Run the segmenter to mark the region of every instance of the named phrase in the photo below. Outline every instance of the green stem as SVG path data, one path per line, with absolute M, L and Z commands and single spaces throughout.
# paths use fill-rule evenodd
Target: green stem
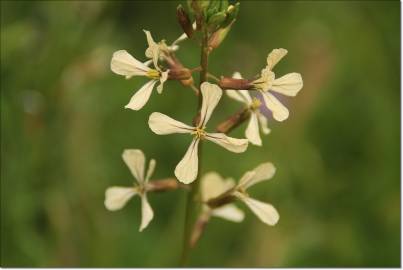
M 191 190 L 187 196 L 186 209 L 184 229 L 183 247 L 181 265 L 185 266 L 188 264 L 191 247 L 191 239 L 193 228 L 197 220 L 198 215 L 200 208 L 199 190 L 201 165 L 202 155 L 202 140 L 199 143 L 199 150 L 198 155 L 199 159 L 198 170 L 199 173 L 196 179 L 191 185 Z M 202 45 L 201 47 L 200 72 L 200 76 L 199 87 L 203 82 L 207 81 L 208 67 L 208 38 L 209 38 L 207 29 L 203 25 L 202 29 L 203 33 Z M 195 119 L 197 123 L 200 118 L 199 115 L 202 102 L 202 96 L 200 93 L 199 98 L 198 114 Z

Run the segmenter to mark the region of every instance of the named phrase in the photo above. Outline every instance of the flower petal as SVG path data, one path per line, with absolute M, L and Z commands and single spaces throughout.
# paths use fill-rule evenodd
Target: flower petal
M 149 66 L 152 62 L 152 60 L 148 60 L 142 63 L 144 64 L 144 65 L 148 67 L 149 67 Z
M 246 139 L 240 139 L 229 137 L 222 133 L 206 133 L 206 139 L 215 143 L 219 145 L 232 152 L 239 153 L 245 152 L 248 146 L 248 140 Z
M 151 58 L 153 61 L 154 66 L 158 71 L 159 69 L 158 63 L 160 52 L 160 50 L 158 45 L 153 39 L 150 32 L 146 30 L 142 30 L 144 31 L 146 35 L 147 41 L 149 47 L 147 48 L 145 53 L 146 57 Z
M 148 182 L 148 181 L 154 172 L 156 165 L 156 161 L 153 159 L 151 159 L 149 163 L 149 164 L 146 176 L 144 182 Z
M 125 50 L 119 50 L 114 53 L 111 62 L 111 70 L 116 74 L 125 76 L 126 78 L 127 79 L 133 76 L 144 76 L 147 72 L 150 69 L 145 65 L 137 60 Z
M 263 181 L 271 179 L 274 176 L 276 169 L 272 163 L 271 162 L 267 162 L 261 164 L 251 171 L 244 174 L 244 175 L 239 182 L 238 187 L 240 187 L 246 190 L 247 189 L 251 186 Z
M 270 53 L 269 54 L 267 58 L 267 64 L 269 69 L 272 70 L 277 63 L 286 55 L 288 51 L 286 49 L 280 48 L 279 49 L 275 49 Z
M 148 225 L 153 218 L 154 214 L 152 209 L 147 199 L 147 197 L 145 193 L 141 196 L 142 208 L 142 216 L 140 228 L 139 230 L 140 232 L 144 230 Z
M 224 92 L 228 95 L 227 96 L 237 101 L 242 103 L 247 104 L 245 99 L 244 98 L 239 92 L 240 91 L 234 90 L 227 90 Z
M 246 137 L 252 144 L 260 146 L 262 145 L 262 141 L 260 137 L 258 120 L 257 117 L 256 113 L 252 112 L 250 116 L 250 118 L 245 134 Z
M 266 117 L 262 114 L 260 112 L 256 112 L 258 119 L 260 123 L 260 127 L 263 133 L 264 134 L 266 135 L 270 133 L 271 131 L 268 127 L 268 121 Z
M 261 91 L 265 104 L 268 109 L 272 111 L 273 117 L 275 120 L 279 121 L 283 121 L 287 119 L 289 115 L 289 112 L 287 108 L 274 96 L 270 93 L 266 91 Z
M 125 149 L 122 155 L 122 157 L 124 161 L 129 168 L 133 175 L 137 180 L 140 184 L 143 183 L 144 179 L 145 159 L 145 157 L 142 151 L 138 149 Z
M 175 50 L 179 49 L 179 45 L 178 47 L 177 44 L 187 39 L 188 39 L 188 37 L 186 33 L 183 33 L 182 35 L 173 42 L 171 46 L 170 46 L 172 51 L 177 51 Z M 192 25 L 192 27 L 195 31 L 196 29 L 196 23 L 195 21 Z M 176 46 L 175 48 L 173 47 Z
M 244 215 L 243 211 L 242 211 L 233 204 L 229 204 L 218 208 L 213 209 L 211 212 L 212 215 L 218 217 L 234 222 L 242 222 L 244 219 Z
M 279 215 L 276 209 L 270 204 L 259 201 L 251 198 L 241 193 L 237 192 L 236 191 L 235 196 L 236 196 L 247 205 L 250 209 L 260 220 L 266 224 L 271 226 L 275 225 L 278 221 L 279 219 Z
M 226 94 L 231 98 L 247 105 L 248 106 L 252 103 L 252 99 L 250 95 L 247 90 L 225 90 Z
M 155 80 L 150 80 L 150 81 L 143 85 L 131 98 L 129 102 L 125 107 L 134 110 L 139 110 L 144 107 L 144 106 L 147 102 L 149 99 L 152 92 L 152 90 L 157 81 Z
M 148 123 L 151 130 L 155 133 L 159 135 L 164 135 L 176 133 L 192 133 L 194 129 L 194 127 L 189 126 L 181 122 L 177 121 L 173 119 L 168 116 L 158 112 L 155 112 L 150 115 Z
M 206 82 L 205 82 L 201 84 L 201 89 L 202 97 L 203 97 L 201 110 L 200 121 L 199 126 L 203 128 L 204 128 L 210 117 L 213 111 L 217 105 L 222 95 L 222 90 L 217 85 Z
M 248 106 L 252 103 L 252 99 L 248 91 L 246 90 L 226 90 L 225 93 L 231 98 L 247 105 Z M 240 73 L 239 72 L 235 72 L 232 77 L 233 78 L 238 79 L 242 79 L 242 77 Z
M 303 81 L 301 75 L 298 73 L 289 73 L 277 79 L 275 79 L 270 89 L 270 90 L 283 94 L 287 96 L 296 96 L 298 92 L 302 89 L 303 85 Z
M 185 184 L 188 184 L 192 182 L 196 179 L 198 172 L 198 149 L 199 141 L 201 141 L 197 138 L 194 138 L 188 149 L 185 154 L 181 161 L 178 163 L 174 171 L 175 175 L 179 181 Z
M 105 199 L 104 204 L 107 209 L 111 211 L 115 211 L 120 209 L 124 207 L 125 205 L 137 192 L 134 187 L 119 187 L 113 186 L 115 187 L 110 187 L 106 189 L 105 195 Z
M 237 79 L 243 79 L 243 78 L 240 72 L 234 72 L 232 76 L 232 78 Z
M 224 180 L 217 172 L 208 172 L 202 177 L 200 185 L 201 185 L 201 193 L 202 201 L 206 202 L 207 201 L 220 195 L 224 193 L 235 186 L 235 183 L 233 179 L 229 178 Z
M 159 86 L 157 87 L 157 91 L 160 95 L 162 93 L 163 87 L 163 86 L 165 82 L 168 78 L 168 76 L 169 70 L 168 70 L 164 72 L 161 72 L 161 76 L 159 80 L 160 82 Z

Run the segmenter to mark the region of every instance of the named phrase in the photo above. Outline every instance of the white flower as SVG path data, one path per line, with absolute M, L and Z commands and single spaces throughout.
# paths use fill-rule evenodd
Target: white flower
M 199 123 L 196 127 L 190 126 L 175 120 L 163 114 L 156 112 L 151 114 L 148 122 L 151 130 L 156 134 L 163 135 L 178 133 L 190 134 L 194 137 L 185 155 L 176 167 L 175 172 L 176 177 L 183 183 L 188 184 L 192 182 L 196 179 L 198 172 L 198 146 L 201 139 L 205 139 L 213 142 L 233 152 L 238 153 L 244 152 L 247 148 L 248 144 L 248 140 L 244 139 L 237 139 L 229 137 L 222 133 L 207 133 L 205 130 L 206 125 L 214 109 L 218 103 L 222 95 L 222 90 L 216 85 L 205 82 L 201 86 L 201 91 L 203 99 L 202 104 Z
M 116 186 L 110 187 L 106 190 L 104 203 L 106 208 L 111 211 L 115 211 L 123 208 L 128 201 L 135 195 L 140 195 L 142 206 L 142 218 L 140 227 L 140 231 L 146 228 L 153 218 L 153 211 L 147 199 L 147 192 L 149 188 L 149 184 L 148 183 L 149 179 L 153 173 L 157 162 L 153 159 L 150 160 L 146 175 L 144 175 L 145 171 L 145 157 L 142 151 L 137 149 L 126 149 L 122 156 L 124 161 L 130 170 L 137 182 L 133 187 L 120 187 Z
M 162 71 L 158 65 L 158 60 L 160 52 L 153 41 L 151 36 L 147 30 L 146 33 L 149 46 L 146 51 L 147 57 L 151 58 L 155 69 L 148 67 L 149 62 L 143 63 L 136 59 L 125 50 L 116 51 L 113 55 L 111 62 L 111 70 L 116 74 L 124 76 L 128 79 L 134 76 L 144 76 L 152 79 L 142 86 L 132 97 L 129 103 L 124 107 L 134 110 L 140 110 L 147 102 L 156 83 L 160 83 L 156 91 L 161 94 L 163 89 L 163 83 L 167 80 L 169 71 Z
M 224 180 L 218 173 L 214 172 L 209 172 L 204 175 L 201 180 L 201 197 L 203 202 L 206 202 L 211 199 L 215 198 L 230 190 L 234 188 L 235 184 L 234 180 L 230 178 Z M 211 208 L 205 203 L 203 205 L 203 212 L 209 215 L 223 218 L 224 219 L 235 222 L 242 222 L 244 218 L 244 213 L 232 203 L 226 204 L 222 206 L 215 208 Z
M 252 186 L 263 181 L 271 179 L 274 175 L 275 171 L 275 168 L 272 163 L 268 162 L 260 165 L 251 171 L 246 172 L 239 182 L 237 186 L 235 187 L 233 195 L 235 196 L 247 205 L 250 209 L 260 220 L 266 224 L 271 225 L 275 225 L 279 219 L 279 215 L 276 209 L 270 204 L 259 201 L 251 198 L 246 192 L 247 189 Z
M 146 57 L 152 59 L 153 63 L 157 70 L 160 70 L 158 66 L 158 62 L 162 53 L 160 44 L 158 44 L 154 41 L 150 32 L 146 30 L 142 30 L 145 32 L 147 41 L 149 47 L 146 49 L 145 53 Z
M 289 111 L 270 91 L 276 92 L 288 96 L 296 96 L 298 92 L 302 89 L 303 85 L 303 81 L 301 75 L 298 73 L 290 73 L 283 76 L 275 80 L 275 74 L 271 71 L 277 63 L 287 54 L 287 50 L 280 48 L 282 49 L 275 49 L 268 55 L 267 60 L 267 65 L 261 72 L 261 77 L 253 81 L 254 88 L 260 92 L 263 96 L 266 107 L 271 110 L 273 114 L 273 118 L 278 121 L 283 121 L 287 119 L 289 115 Z
M 259 112 L 259 108 L 261 104 L 260 100 L 255 97 L 252 98 L 248 90 L 226 90 L 227 95 L 231 98 L 240 102 L 246 105 L 246 107 L 250 109 L 251 114 L 247 128 L 245 132 L 245 136 L 252 144 L 256 145 L 261 146 L 262 144 L 259 131 L 259 122 L 263 133 L 265 134 L 269 134 L 270 130 L 267 125 L 267 118 Z M 235 72 L 232 78 L 238 79 L 242 79 L 241 73 Z
M 260 165 L 251 171 L 246 172 L 236 186 L 233 183 L 232 179 L 223 180 L 218 174 L 214 173 L 206 176 L 202 182 L 201 190 L 202 192 L 202 198 L 204 202 L 219 197 L 223 197 L 220 199 L 230 198 L 232 195 L 241 201 L 263 222 L 268 225 L 275 225 L 279 219 L 279 215 L 276 209 L 270 204 L 251 198 L 246 191 L 249 187 L 261 182 L 272 178 L 275 172 L 275 168 L 272 163 L 268 162 Z M 230 208 L 222 208 L 228 205 L 222 206 L 212 210 L 221 209 L 227 209 L 224 211 L 222 210 L 213 214 L 233 221 L 236 219 L 242 221 L 243 217 L 243 213 L 241 214 L 238 209 L 235 210 L 233 205 L 229 204 Z

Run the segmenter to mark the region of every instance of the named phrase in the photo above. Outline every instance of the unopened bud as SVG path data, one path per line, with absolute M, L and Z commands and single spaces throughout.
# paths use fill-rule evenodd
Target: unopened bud
M 185 10 L 180 4 L 177 8 L 177 17 L 178 21 L 181 26 L 183 30 L 189 38 L 191 38 L 193 34 L 193 29 L 192 24 L 190 20 L 188 15 Z
M 208 224 L 210 217 L 210 213 L 208 212 L 202 212 L 196 221 L 191 235 L 190 242 L 190 246 L 193 248 L 196 244 L 200 238 L 205 229 L 206 225 Z
M 223 41 L 227 35 L 230 30 L 232 25 L 235 21 L 234 19 L 226 28 L 222 28 L 213 33 L 208 42 L 208 46 L 209 50 L 210 51 L 218 47 Z
M 191 78 L 184 80 L 180 80 L 180 83 L 184 86 L 191 86 L 194 82 L 193 77 L 189 77 Z
M 190 70 L 186 68 L 178 68 L 174 69 L 170 69 L 168 75 L 168 79 L 173 80 L 184 80 L 189 79 L 192 75 Z
M 238 126 L 244 122 L 249 118 L 251 114 L 249 109 L 248 108 L 244 108 L 229 117 L 224 121 L 219 124 L 216 129 L 217 132 L 226 134 L 228 133 Z
M 219 28 L 222 23 L 226 20 L 227 16 L 225 11 L 221 12 L 219 12 L 214 14 L 209 18 L 207 23 L 210 30 L 213 31 L 218 28 Z
M 236 198 L 233 194 L 234 189 L 231 189 L 223 193 L 217 197 L 211 199 L 206 202 L 207 205 L 212 209 L 220 207 L 229 203 L 233 202 Z
M 239 2 L 234 5 L 229 5 L 226 11 L 227 18 L 225 22 L 220 26 L 223 28 L 224 28 L 231 24 L 236 18 L 239 12 L 240 4 Z
M 188 4 L 189 8 L 190 8 L 196 13 L 200 13 L 209 6 L 210 2 L 209 0 L 187 0 Z
M 177 180 L 172 178 L 170 178 L 166 179 L 153 181 L 150 181 L 148 184 L 148 191 L 154 192 L 158 192 L 174 190 L 181 188 L 185 185 L 181 185 Z
M 218 84 L 223 89 L 245 90 L 251 89 L 253 85 L 252 84 L 249 80 L 245 79 L 238 79 L 226 77 L 221 77 L 221 78 Z

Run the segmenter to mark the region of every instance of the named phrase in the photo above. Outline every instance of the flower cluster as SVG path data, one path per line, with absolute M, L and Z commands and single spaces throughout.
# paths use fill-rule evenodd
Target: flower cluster
M 111 71 L 128 79 L 137 76 L 142 76 L 150 79 L 132 97 L 125 107 L 137 111 L 144 107 L 157 83 L 157 92 L 161 94 L 166 80 L 176 80 L 195 91 L 201 100 L 199 112 L 192 125 L 183 123 L 159 112 L 151 113 L 148 120 L 149 129 L 157 135 L 180 134 L 187 134 L 191 136 L 191 142 L 184 155 L 173 171 L 175 178 L 149 181 L 157 163 L 152 159 L 145 173 L 145 156 L 141 150 L 133 149 L 123 151 L 123 159 L 137 181 L 132 187 L 111 187 L 106 190 L 105 199 L 106 208 L 112 211 L 121 209 L 133 196 L 139 195 L 142 203 L 142 216 L 140 231 L 147 227 L 155 215 L 147 199 L 147 192 L 163 191 L 181 188 L 189 189 L 190 183 L 196 183 L 199 178 L 199 150 L 202 140 L 212 142 L 234 153 L 242 153 L 246 151 L 249 143 L 259 147 L 263 145 L 261 134 L 269 134 L 268 119 L 260 110 L 263 106 L 271 110 L 274 120 L 283 121 L 289 117 L 289 110 L 277 99 L 276 94 L 295 96 L 302 89 L 303 83 L 300 73 L 290 73 L 278 78 L 272 70 L 287 53 L 286 49 L 275 49 L 268 54 L 266 67 L 262 69 L 259 76 L 251 79 L 244 79 L 238 71 L 231 78 L 223 77 L 219 79 L 211 73 L 209 77 L 215 81 L 207 81 L 207 62 L 201 63 L 201 68 L 187 69 L 178 59 L 175 54 L 179 47 L 179 43 L 189 38 L 195 39 L 194 32 L 201 31 L 207 39 L 202 50 L 204 57 L 219 46 L 227 34 L 235 20 L 239 5 L 215 6 L 198 1 L 190 1 L 195 13 L 195 20 L 192 24 L 185 10 L 180 6 L 177 11 L 178 19 L 185 33 L 168 46 L 165 40 L 155 42 L 150 32 L 144 29 L 148 46 L 145 52 L 146 62 L 139 61 L 123 49 L 112 54 Z M 253 185 L 272 178 L 276 171 L 272 163 L 266 162 L 245 173 L 237 183 L 232 178 L 224 179 L 216 172 L 210 172 L 201 177 L 200 186 L 199 202 L 202 206 L 199 215 L 199 222 L 195 224 L 192 241 L 197 241 L 205 225 L 212 216 L 219 217 L 235 222 L 242 222 L 245 213 L 234 204 L 237 200 L 243 203 L 266 225 L 275 225 L 279 219 L 278 211 L 270 204 L 251 198 L 246 191 Z M 230 98 L 242 104 L 241 111 L 231 116 L 213 131 L 206 128 L 223 95 L 223 91 Z M 227 132 L 247 121 L 244 138 L 235 138 L 228 136 Z M 198 86 L 193 83 L 192 71 L 201 70 L 201 81 Z

